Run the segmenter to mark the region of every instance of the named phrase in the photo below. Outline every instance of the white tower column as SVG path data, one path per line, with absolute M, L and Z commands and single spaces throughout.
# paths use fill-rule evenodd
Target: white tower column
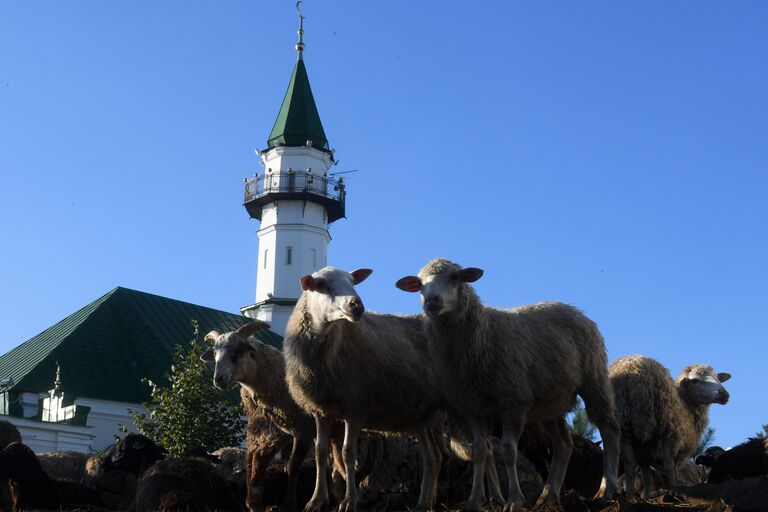
M 273 331 L 283 335 L 287 321 L 302 291 L 299 282 L 301 277 L 327 265 L 327 246 L 331 239 L 328 229 L 328 224 L 345 216 L 345 190 L 343 179 L 335 179 L 328 173 L 334 162 L 334 152 L 330 150 L 312 93 L 303 59 L 303 18 L 300 13 L 299 41 L 296 45 L 298 57 L 285 97 L 268 141 L 268 148 L 260 154 L 264 172 L 246 180 L 245 206 L 251 217 L 260 220 L 255 304 L 241 308 L 243 315 L 270 323 Z

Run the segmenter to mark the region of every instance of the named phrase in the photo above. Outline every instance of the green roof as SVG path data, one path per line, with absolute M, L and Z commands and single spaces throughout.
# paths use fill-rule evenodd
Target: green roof
M 0 357 L 0 378 L 11 377 L 14 381 L 13 391 L 46 392 L 53 387 L 57 361 L 61 364 L 62 391 L 72 398 L 79 397 L 136 403 L 148 401 L 150 397 L 149 387 L 141 382 L 141 378 L 148 378 L 158 383 L 166 382 L 165 375 L 169 372 L 175 345 L 188 345 L 194 334 L 191 320 L 198 320 L 202 335 L 214 329 L 223 332 L 233 330 L 251 320 L 243 316 L 139 291 L 118 287 Z M 259 339 L 280 349 L 283 339 L 272 331 L 264 330 L 257 333 Z
M 328 143 L 313 96 L 303 59 L 299 58 L 295 67 L 284 99 L 276 121 L 268 140 L 269 149 L 279 146 L 305 146 L 308 140 L 312 140 L 312 146 L 317 149 L 328 151 Z

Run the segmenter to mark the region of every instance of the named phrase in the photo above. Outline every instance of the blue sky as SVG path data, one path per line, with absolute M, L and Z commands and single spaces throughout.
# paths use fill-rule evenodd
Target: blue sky
M 308 0 L 303 4 L 307 68 L 325 130 L 340 161 L 337 170 L 361 170 L 348 176 L 348 218 L 332 224 L 329 262 L 341 268 L 370 267 L 376 271 L 359 289 L 370 310 L 417 312 L 419 299 L 396 290 L 394 282 L 438 255 L 487 271 L 476 287 L 488 305 L 511 306 L 543 300 L 562 300 L 582 308 L 603 330 L 610 359 L 637 352 L 655 357 L 676 374 L 687 364 L 703 361 L 731 374 L 731 404 L 711 407 L 717 442 L 727 447 L 758 431 L 768 419 L 762 379 L 768 348 L 764 325 L 768 306 L 768 61 L 767 4 L 758 1 L 532 2 L 352 2 Z M 258 225 L 242 208 L 243 178 L 260 168 L 253 149 L 264 148 L 295 62 L 296 18 L 292 1 L 0 2 L 0 175 L 4 193 L 0 206 L 0 284 L 1 352 L 5 352 L 118 285 L 231 311 L 254 301 Z

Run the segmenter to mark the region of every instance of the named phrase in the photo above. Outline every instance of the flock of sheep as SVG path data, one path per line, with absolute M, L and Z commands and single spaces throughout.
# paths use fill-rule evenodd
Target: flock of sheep
M 466 487 L 448 483 L 469 493 L 463 509 L 476 512 L 488 503 L 503 505 L 503 512 L 521 511 L 525 502 L 523 492 L 538 496 L 537 507 L 555 504 L 565 486 L 608 500 L 622 490 L 618 478 L 622 461 L 626 494 L 650 497 L 656 487 L 672 490 L 678 482 L 678 471 L 697 449 L 712 403 L 726 404 L 730 396 L 722 384 L 731 377 L 701 363 L 687 367 L 675 381 L 660 363 L 642 356 L 623 357 L 608 366 L 604 340 L 595 323 L 572 306 L 550 301 L 505 311 L 484 306 L 470 283 L 479 279 L 484 271 L 436 258 L 416 275 L 399 279 L 397 287 L 407 292 L 420 292 L 422 315 L 392 315 L 367 312 L 355 287 L 372 273 L 366 268 L 349 273 L 329 266 L 301 279 L 302 294 L 288 322 L 282 352 L 257 340 L 253 333 L 269 326 L 259 320 L 228 333 L 211 332 L 205 337 L 213 346 L 201 357 L 214 365 L 214 385 L 222 389 L 238 381 L 248 418 L 245 476 L 221 462 L 226 456 L 201 453 L 183 460 L 165 460 L 163 450 L 142 435 L 131 434 L 104 454 L 77 462 L 82 474 L 63 480 L 52 479 L 50 465 L 11 435 L 4 443 L 0 432 L 0 465 L 1 497 L 10 502 L 3 509 L 56 508 L 72 504 L 144 511 L 182 508 L 190 510 L 239 509 L 244 503 L 250 512 L 260 512 L 280 494 L 281 510 L 312 512 L 327 508 L 337 496 L 339 512 L 349 512 L 370 506 L 357 494 L 384 463 L 381 459 L 408 459 L 418 445 L 421 477 L 402 485 L 420 487 L 418 501 L 403 506 L 432 509 L 445 504 L 446 464 L 458 460 L 466 469 Z M 706 454 L 718 479 L 768 473 L 768 441 L 752 440 L 727 452 Z M 604 449 L 570 434 L 565 419 L 579 395 L 590 418 L 599 430 Z M 301 495 L 302 466 L 314 446 L 314 491 L 310 497 Z M 274 460 L 287 446 L 283 486 L 267 481 Z M 598 467 L 597 477 L 583 485 L 573 482 Z M 497 472 L 497 456 L 504 470 L 502 480 Z M 635 482 L 640 472 L 642 489 Z M 539 480 L 531 486 L 531 473 Z
M 596 325 L 576 308 L 552 301 L 506 311 L 484 307 L 470 283 L 482 277 L 483 271 L 436 258 L 417 274 L 399 279 L 397 287 L 408 292 L 420 292 L 424 315 L 399 316 L 367 312 L 354 286 L 366 279 L 372 270 L 360 269 L 349 273 L 329 266 L 301 279 L 302 294 L 288 322 L 282 353 L 249 336 L 268 325 L 257 321 L 225 335 L 214 331 L 205 337 L 215 345 L 202 357 L 215 365 L 214 382 L 219 388 L 240 381 L 246 402 L 252 402 L 254 411 L 294 439 L 287 469 L 290 482 L 283 508 L 295 508 L 298 467 L 315 439 L 316 488 L 304 511 L 321 510 L 330 500 L 327 477 L 329 458 L 333 461 L 333 473 L 346 481 L 339 512 L 355 511 L 359 500 L 355 474 L 358 439 L 362 430 L 412 435 L 418 439 L 423 461 L 418 509 L 434 509 L 435 504 L 446 435 L 457 455 L 470 453 L 474 475 L 465 510 L 478 511 L 489 498 L 503 504 L 504 512 L 521 511 L 524 501 L 517 473 L 518 443 L 527 425 L 538 424 L 550 439 L 552 456 L 546 481 L 536 505 L 551 505 L 558 499 L 574 445 L 565 420 L 580 395 L 591 421 L 598 427 L 604 446 L 602 481 L 595 497 L 610 498 L 616 493 L 620 457 L 632 491 L 638 466 L 644 478 L 643 495 L 651 494 L 651 467 L 662 469 L 666 488 L 676 486 L 676 466 L 693 454 L 706 425 L 709 404 L 728 402 L 728 393 L 722 385 L 730 376 L 705 365 L 688 366 L 675 382 L 662 365 L 642 356 L 623 357 L 608 367 L 604 341 Z M 499 447 L 506 472 L 506 500 L 502 496 L 488 433 L 501 431 Z M 259 477 L 249 478 L 248 509 L 260 511 L 264 492 Z M 250 460 L 255 475 L 261 475 L 269 457 Z

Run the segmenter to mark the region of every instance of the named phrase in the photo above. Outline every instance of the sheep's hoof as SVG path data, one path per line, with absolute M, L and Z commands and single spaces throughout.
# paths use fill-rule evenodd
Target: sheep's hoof
M 302 512 L 323 512 L 327 507 L 327 500 L 316 499 L 314 498 L 308 502 L 304 508 Z
M 246 506 L 249 512 L 261 512 L 264 510 L 263 505 L 263 496 L 261 492 L 252 492 L 246 501 Z
M 356 512 L 357 508 L 356 509 L 357 503 L 357 499 L 353 499 L 349 497 L 345 497 L 340 503 L 338 508 L 338 512 Z
M 523 512 L 523 506 L 522 501 L 509 501 L 504 504 L 502 511 L 505 512 Z M 537 506 L 538 508 L 538 503 Z
M 464 505 L 463 510 L 465 512 L 479 512 L 480 510 L 480 503 L 474 500 L 470 500 Z
M 278 510 L 281 512 L 295 512 L 297 508 L 297 505 L 295 496 L 287 496 L 281 505 Z

